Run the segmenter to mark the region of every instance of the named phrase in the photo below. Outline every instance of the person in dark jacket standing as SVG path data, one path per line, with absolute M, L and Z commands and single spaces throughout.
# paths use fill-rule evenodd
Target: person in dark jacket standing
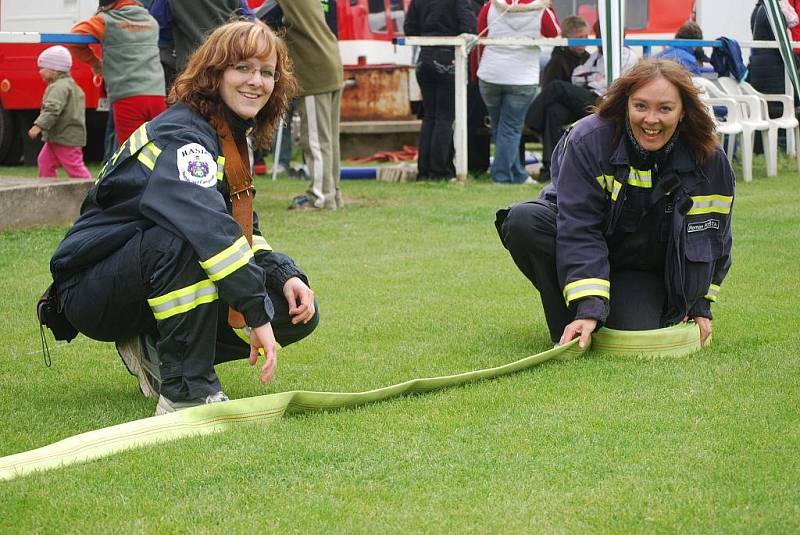
M 748 80 L 757 91 L 769 94 L 785 94 L 785 73 L 783 60 L 778 49 L 774 48 L 752 48 L 748 66 Z M 775 37 L 769 22 L 767 11 L 763 0 L 758 0 L 751 14 L 750 24 L 753 40 L 775 41 Z M 782 104 L 778 102 L 768 102 L 768 110 L 771 118 L 779 117 L 782 113 Z
M 422 95 L 423 115 L 419 141 L 418 179 L 447 179 L 455 176 L 453 134 L 453 122 L 455 118 L 455 71 L 453 47 L 423 46 L 420 51 L 416 69 L 416 76 Z M 407 11 L 404 24 L 404 33 L 408 36 L 454 36 L 464 33 L 475 33 L 477 21 L 467 0 L 412 0 Z
M 267 145 L 296 88 L 287 51 L 281 40 L 262 22 L 235 21 L 217 28 L 193 55 L 170 91 L 171 108 L 137 130 L 109 161 L 85 199 L 79 217 L 52 256 L 51 269 L 58 306 L 74 329 L 95 340 L 114 341 L 129 371 L 137 376 L 144 395 L 158 397 L 156 414 L 227 400 L 213 367 L 218 363 L 248 357 L 254 366 L 262 352 L 266 359 L 259 375 L 263 384 L 270 380 L 276 368 L 276 341 L 284 346 L 311 334 L 318 320 L 314 298 L 305 275 L 290 258 L 271 249 L 247 200 L 255 194 L 248 182 L 245 134 L 250 133 L 261 147 Z M 243 316 L 242 327 L 229 327 L 229 307 Z
M 496 224 L 502 241 L 520 269 L 539 291 L 551 338 L 561 345 L 579 336 L 581 348 L 601 325 L 624 330 L 648 330 L 692 320 L 698 324 L 702 344 L 711 334 L 711 303 L 716 300 L 731 263 L 731 214 L 734 196 L 734 173 L 717 142 L 712 123 L 686 70 L 671 60 L 643 59 L 612 83 L 594 114 L 581 120 L 559 141 L 552 159 L 552 182 L 535 201 L 521 203 L 499 212 Z
M 208 32 L 235 17 L 243 17 L 251 20 L 255 19 L 255 15 L 248 5 L 246 0 L 154 0 L 149 7 L 149 11 L 157 21 L 161 30 L 171 33 L 175 56 L 175 65 L 178 72 L 184 69 L 192 52 L 199 46 Z

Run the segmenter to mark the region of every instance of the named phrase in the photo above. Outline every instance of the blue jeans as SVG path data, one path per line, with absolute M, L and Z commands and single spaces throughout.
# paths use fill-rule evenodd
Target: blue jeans
M 536 95 L 537 85 L 512 85 L 496 84 L 479 80 L 479 89 L 490 116 L 492 137 L 495 144 L 494 158 L 490 170 L 493 181 L 503 183 L 518 183 L 523 182 L 529 177 L 519 159 L 519 145 L 524 121 L 528 108 Z

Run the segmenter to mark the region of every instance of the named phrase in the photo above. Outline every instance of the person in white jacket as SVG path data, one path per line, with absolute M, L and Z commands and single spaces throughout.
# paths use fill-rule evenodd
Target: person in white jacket
M 477 73 L 480 92 L 490 116 L 492 136 L 495 144 L 494 158 L 490 170 L 493 181 L 499 183 L 521 183 L 531 180 L 520 161 L 518 147 L 527 110 L 536 95 L 539 79 L 539 48 L 535 47 L 491 45 L 479 52 L 480 58 Z M 548 0 L 490 0 L 482 9 L 478 18 L 478 33 L 493 38 L 525 38 L 556 37 L 561 33 L 557 18 Z

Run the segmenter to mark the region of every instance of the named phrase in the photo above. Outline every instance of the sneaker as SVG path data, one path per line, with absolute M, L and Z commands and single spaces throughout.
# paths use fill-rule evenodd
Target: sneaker
M 224 402 L 230 400 L 223 391 L 219 391 L 216 393 L 200 398 L 182 401 L 172 401 L 162 395 L 159 397 L 155 413 L 156 416 L 165 414 L 189 408 L 207 404 Z
M 293 198 L 290 205 L 289 205 L 288 209 L 293 210 L 313 208 L 313 205 L 307 195 L 298 195 Z
M 161 384 L 159 366 L 154 340 L 149 335 L 141 334 L 115 343 L 119 355 L 130 374 L 137 377 L 140 390 L 146 398 L 157 398 L 159 394 Z
M 527 185 L 538 183 L 533 179 L 533 178 L 529 176 L 521 183 Z

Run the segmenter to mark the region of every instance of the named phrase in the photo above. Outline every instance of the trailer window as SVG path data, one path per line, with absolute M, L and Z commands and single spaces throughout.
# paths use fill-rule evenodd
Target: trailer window
M 369 14 L 368 18 L 370 31 L 374 33 L 388 33 L 387 25 L 386 8 L 384 0 L 369 0 L 368 3 Z M 392 32 L 397 35 L 403 35 L 404 14 L 405 16 L 403 0 L 389 0 L 389 6 L 392 28 Z
M 552 4 L 555 9 L 560 21 L 570 15 L 578 15 L 584 18 L 591 27 L 598 18 L 596 0 L 553 0 Z M 648 24 L 648 0 L 626 0 L 626 21 L 625 28 L 628 30 L 639 30 L 647 28 Z

